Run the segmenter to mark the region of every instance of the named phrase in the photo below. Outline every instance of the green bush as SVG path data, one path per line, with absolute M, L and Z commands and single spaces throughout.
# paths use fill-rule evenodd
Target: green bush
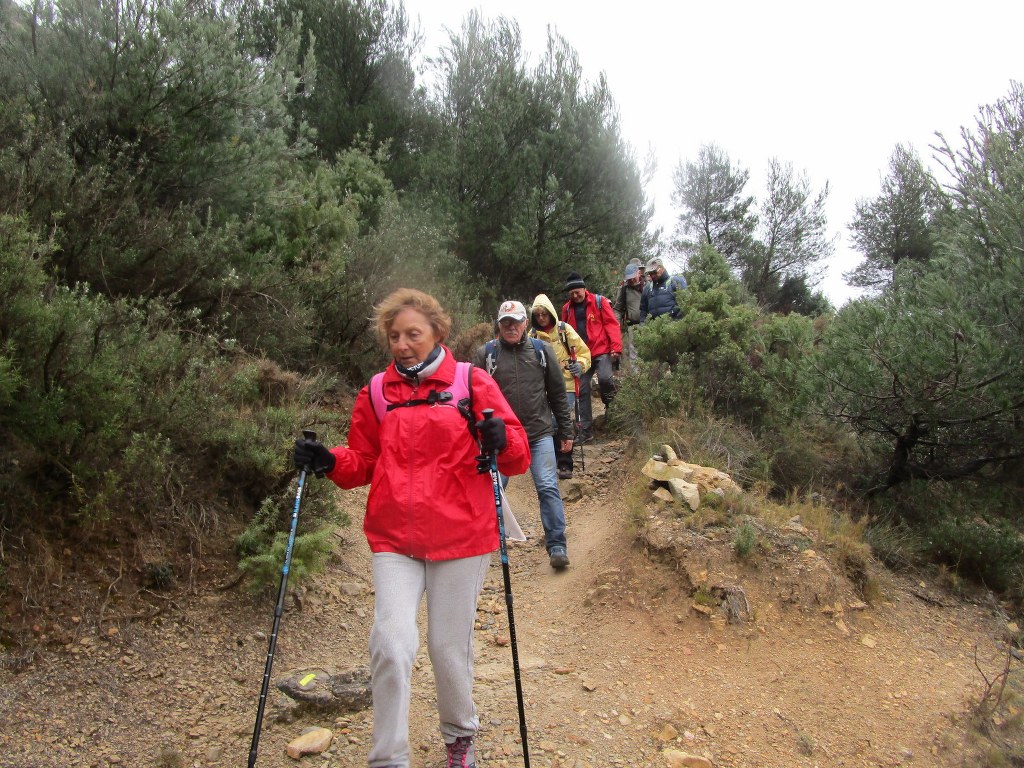
M 908 540 L 910 551 L 919 550 L 923 558 L 950 567 L 960 578 L 977 581 L 1018 601 L 1024 597 L 1024 532 L 1021 528 L 1024 508 L 1018 491 L 1000 484 L 965 481 L 958 483 L 942 483 L 915 481 L 902 484 L 872 502 L 870 512 L 890 528 L 894 528 Z
M 1024 573 L 1021 568 L 1024 561 L 1024 538 L 1018 530 L 1007 521 L 999 519 L 991 520 L 945 515 L 928 525 L 924 532 L 927 550 L 933 558 L 952 567 L 961 576 L 978 580 L 993 590 L 1021 595 L 1024 588 Z
M 924 562 L 927 557 L 927 545 L 920 531 L 915 530 L 903 521 L 894 521 L 890 519 L 872 520 L 865 528 L 864 537 L 874 556 L 888 567 L 895 570 L 908 568 Z
M 208 530 L 223 513 L 259 503 L 277 486 L 296 427 L 310 417 L 302 403 L 327 385 L 320 379 L 303 380 L 268 361 L 222 345 L 212 335 L 189 332 L 190 321 L 177 318 L 165 301 L 112 300 L 84 288 L 45 287 L 47 280 L 39 255 L 42 250 L 17 219 L 0 218 L 0 396 L 7 406 L 0 410 L 0 432 L 8 459 L 0 464 L 0 491 L 20 499 L 17 507 L 5 507 L 3 524 L 11 524 L 10 516 L 55 525 L 137 519 L 152 527 L 183 525 L 190 531 Z
M 282 492 L 264 499 L 244 529 L 235 539 L 235 549 L 240 559 L 238 568 L 250 577 L 249 584 L 255 591 L 274 584 L 279 577 L 297 489 L 297 477 Z M 308 481 L 304 484 L 302 499 L 296 525 L 296 539 L 293 551 L 293 572 L 296 583 L 307 575 L 321 570 L 331 550 L 329 535 L 336 527 L 349 525 L 350 518 L 340 505 L 332 483 Z
M 621 433 L 639 435 L 651 430 L 663 432 L 665 419 L 673 420 L 686 417 L 692 413 L 691 408 L 697 405 L 693 396 L 691 382 L 686 375 L 660 362 L 649 363 L 639 360 L 632 374 L 622 379 L 613 404 L 608 410 L 608 427 Z
M 758 540 L 758 535 L 757 530 L 749 520 L 743 520 L 736 528 L 734 536 L 733 545 L 734 550 L 738 557 L 742 559 L 747 559 L 753 554 L 757 546 Z
M 332 527 L 326 526 L 308 533 L 297 534 L 293 543 L 292 556 L 289 569 L 289 585 L 293 586 L 299 584 L 306 578 L 322 569 L 332 549 Z M 239 567 L 249 578 L 249 585 L 255 591 L 261 591 L 278 584 L 281 576 L 288 540 L 289 533 L 277 533 L 270 548 L 263 552 L 249 556 L 240 561 Z
M 737 419 L 753 427 L 760 428 L 789 420 L 800 414 L 805 401 L 802 360 L 813 348 L 814 330 L 812 321 L 799 315 L 781 316 L 764 315 L 753 305 L 736 303 L 725 287 L 716 286 L 703 290 L 693 285 L 678 296 L 683 316 L 675 321 L 663 315 L 636 330 L 635 342 L 642 359 L 668 365 L 678 376 L 687 378 L 691 390 L 709 403 L 717 414 Z

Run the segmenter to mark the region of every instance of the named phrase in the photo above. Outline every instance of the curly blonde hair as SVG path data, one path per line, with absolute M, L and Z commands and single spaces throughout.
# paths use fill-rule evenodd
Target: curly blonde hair
M 409 288 L 401 288 L 394 291 L 386 297 L 376 306 L 374 316 L 375 327 L 378 338 L 385 349 L 389 348 L 388 336 L 395 319 L 400 312 L 408 308 L 416 310 L 426 317 L 440 343 L 446 340 L 451 330 L 452 320 L 433 296 L 418 290 Z

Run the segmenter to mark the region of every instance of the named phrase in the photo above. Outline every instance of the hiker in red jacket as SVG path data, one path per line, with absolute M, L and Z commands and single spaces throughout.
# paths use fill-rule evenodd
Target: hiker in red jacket
M 622 354 L 622 341 L 619 323 L 613 311 L 612 302 L 602 295 L 589 292 L 581 275 L 575 271 L 569 275 L 565 286 L 570 299 L 562 306 L 561 319 L 572 325 L 591 351 L 592 363 L 580 379 L 580 441 L 592 440 L 592 411 L 591 392 L 593 374 L 597 374 L 601 399 L 607 408 L 615 396 L 613 369 Z
M 373 555 L 374 621 L 369 643 L 373 701 L 373 734 L 369 765 L 408 766 L 410 757 L 408 730 L 412 670 L 418 647 L 417 612 L 424 593 L 428 610 L 427 644 L 434 676 L 441 733 L 449 751 L 448 765 L 470 768 L 476 764 L 473 740 L 480 725 L 473 699 L 473 633 L 477 601 L 492 553 L 500 544 L 491 476 L 477 472 L 477 453 L 496 452 L 498 469 L 505 475 L 523 474 L 531 463 L 526 433 L 493 379 L 484 371 L 456 361 L 444 343 L 452 322 L 434 297 L 413 289 L 398 289 L 375 307 L 376 330 L 394 360 L 358 394 L 353 408 L 347 445 L 328 449 L 317 441 L 297 440 L 294 461 L 348 489 L 370 483 L 363 528 Z M 482 410 L 494 409 L 493 417 L 483 421 Z

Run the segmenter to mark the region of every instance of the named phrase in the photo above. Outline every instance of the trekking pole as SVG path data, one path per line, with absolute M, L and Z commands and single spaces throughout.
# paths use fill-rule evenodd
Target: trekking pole
M 515 685 L 516 689 L 521 738 L 523 749 L 524 768 L 530 768 L 526 722 L 514 618 L 510 573 L 502 506 L 500 483 L 495 453 L 484 454 L 481 445 L 481 454 L 478 458 L 478 469 L 485 471 L 489 470 L 491 476 L 497 517 L 500 542 L 500 552 L 510 635 Z M 492 418 L 494 409 L 485 409 L 481 412 L 485 420 Z
M 256 718 L 247 767 L 254 768 L 256 761 L 263 718 L 270 680 L 280 621 L 283 610 L 285 596 L 302 495 L 307 474 L 311 470 L 308 465 L 300 470 L 291 520 L 289 537 L 287 543 L 284 562 L 282 568 L 278 597 L 276 605 Z M 317 437 L 315 432 L 303 430 L 304 439 L 315 441 Z
M 574 381 L 575 393 L 574 405 L 576 433 L 577 439 L 580 432 L 580 405 L 579 401 L 580 391 L 580 382 L 578 376 L 573 376 Z M 581 461 L 581 471 L 585 474 L 585 455 L 583 442 L 579 441 L 580 445 Z M 570 347 L 570 360 L 576 363 L 576 346 Z

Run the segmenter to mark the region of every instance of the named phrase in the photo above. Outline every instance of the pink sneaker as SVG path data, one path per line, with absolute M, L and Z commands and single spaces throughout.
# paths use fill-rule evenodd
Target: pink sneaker
M 447 759 L 447 768 L 476 768 L 475 749 L 472 736 L 459 737 L 452 743 L 446 744 L 448 756 Z

